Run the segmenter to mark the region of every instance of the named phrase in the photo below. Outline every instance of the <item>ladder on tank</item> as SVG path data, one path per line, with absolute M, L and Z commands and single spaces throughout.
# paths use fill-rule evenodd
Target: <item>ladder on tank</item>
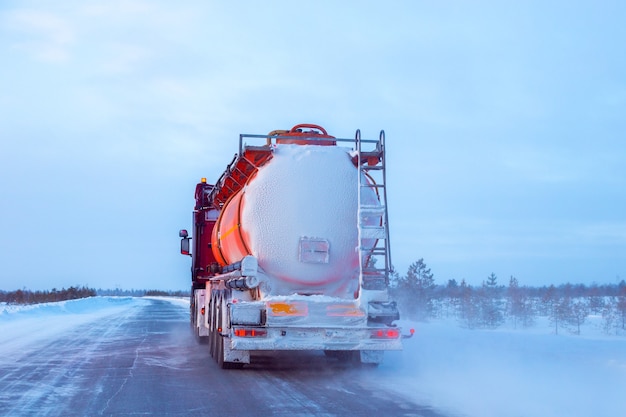
M 360 130 L 357 130 L 355 137 L 356 163 L 358 170 L 358 243 L 360 278 L 364 290 L 385 290 L 389 283 L 389 276 L 392 271 L 390 250 L 386 184 L 385 132 L 381 130 L 379 140 L 361 139 Z M 363 150 L 363 144 L 374 144 L 375 148 L 371 150 Z M 377 201 L 372 201 L 372 192 L 377 196 Z

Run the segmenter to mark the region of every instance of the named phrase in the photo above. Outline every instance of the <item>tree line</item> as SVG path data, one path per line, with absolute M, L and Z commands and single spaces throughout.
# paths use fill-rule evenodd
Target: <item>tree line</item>
M 129 296 L 133 297 L 154 296 L 188 297 L 190 296 L 190 291 L 176 290 L 164 290 L 148 289 L 150 290 L 132 289 L 129 290 L 116 288 L 116 289 L 97 289 L 97 295 L 102 296 Z
M 151 296 L 162 296 L 185 297 L 189 297 L 189 291 L 138 290 L 108 289 L 95 289 L 84 286 L 81 287 L 75 286 L 67 288 L 38 291 L 32 291 L 24 288 L 16 291 L 4 291 L 0 290 L 0 301 L 9 304 L 37 304 L 41 303 L 63 301 L 90 297 L 95 296 L 130 296 L 134 297 Z
M 493 272 L 478 286 L 473 286 L 462 280 L 449 279 L 446 285 L 436 285 L 433 274 L 422 258 L 410 265 L 406 275 L 402 276 L 396 273 L 392 276 L 390 290 L 404 317 L 421 321 L 432 318 L 453 317 L 462 325 L 468 328 L 496 328 L 508 321 L 515 327 L 528 327 L 533 325 L 538 317 L 546 317 L 554 333 L 565 331 L 580 335 L 582 325 L 587 321 L 590 315 L 601 317 L 601 327 L 606 334 L 623 334 L 626 329 L 626 283 L 623 279 L 617 284 L 601 285 L 567 284 L 536 287 L 522 286 L 514 275 L 509 278 L 507 285 L 501 285 Z
M 76 287 L 72 286 L 67 289 L 63 288 L 59 290 L 55 288 L 49 291 L 48 290 L 40 291 L 33 291 L 25 289 L 21 289 L 14 291 L 0 291 L 0 302 L 4 302 L 10 304 L 34 304 L 70 300 L 90 297 L 96 295 L 96 290 L 91 288 L 84 287 Z

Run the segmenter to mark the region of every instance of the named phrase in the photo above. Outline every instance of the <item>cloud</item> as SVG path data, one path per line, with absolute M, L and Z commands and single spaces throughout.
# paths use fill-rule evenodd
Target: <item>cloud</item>
M 66 20 L 53 13 L 31 10 L 16 10 L 8 14 L 6 18 L 8 26 L 22 36 L 17 36 L 12 44 L 13 48 L 23 51 L 36 60 L 53 63 L 61 63 L 70 60 L 70 51 L 75 42 L 75 33 L 70 23 Z
M 102 63 L 101 68 L 104 73 L 108 75 L 127 74 L 135 72 L 142 68 L 150 59 L 153 55 L 151 49 L 140 45 L 129 43 L 109 42 L 102 45 L 101 56 L 100 58 Z
M 611 246 L 618 245 L 623 247 L 626 246 L 626 222 L 615 221 L 617 222 L 595 222 L 582 225 L 575 230 L 577 238 L 584 242 L 600 246 Z
M 623 183 L 623 178 L 614 174 L 621 171 L 626 153 L 622 150 L 621 139 L 616 140 L 600 136 L 591 140 L 584 134 L 578 137 L 568 135 L 554 139 L 548 142 L 540 143 L 534 138 L 521 139 L 514 143 L 510 143 L 500 148 L 496 155 L 500 166 L 506 176 L 514 180 L 530 181 L 527 186 L 533 183 L 538 184 L 566 185 L 571 184 L 580 187 L 579 192 L 586 192 L 593 187 Z

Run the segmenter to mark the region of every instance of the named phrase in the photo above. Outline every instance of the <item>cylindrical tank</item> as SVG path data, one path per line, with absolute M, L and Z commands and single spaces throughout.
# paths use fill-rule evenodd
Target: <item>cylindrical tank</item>
M 224 205 L 213 232 L 212 248 L 219 263 L 228 264 L 240 261 L 246 254 L 255 256 L 261 269 L 269 279 L 267 286 L 270 294 L 277 295 L 294 293 L 321 294 L 352 298 L 358 287 L 358 256 L 357 199 L 359 171 L 351 161 L 348 149 L 335 146 L 280 144 L 275 146 L 273 158 L 258 170 L 242 190 L 233 195 Z M 370 188 L 363 188 L 362 199 L 364 204 L 379 204 L 376 193 Z M 371 218 L 370 223 L 380 222 Z

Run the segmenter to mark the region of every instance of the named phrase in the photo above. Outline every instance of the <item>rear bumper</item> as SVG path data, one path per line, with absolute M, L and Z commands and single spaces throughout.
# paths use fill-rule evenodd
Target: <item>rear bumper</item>
M 372 337 L 372 332 L 378 330 L 374 328 L 331 328 L 309 327 L 263 327 L 267 335 L 260 337 L 236 337 L 232 329 L 229 336 L 231 349 L 238 350 L 339 350 L 365 350 L 369 351 L 402 350 L 401 337 L 385 339 Z M 400 334 L 400 329 L 395 328 Z

